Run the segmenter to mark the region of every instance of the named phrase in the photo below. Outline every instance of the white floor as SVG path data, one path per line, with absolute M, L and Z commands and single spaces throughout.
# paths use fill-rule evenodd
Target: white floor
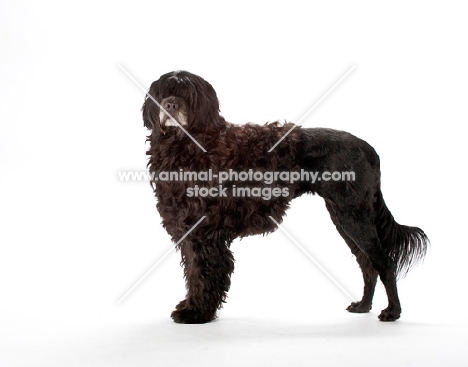
M 24 366 L 139 366 L 262 366 L 396 366 L 467 366 L 468 360 L 466 325 L 458 324 L 410 321 L 404 318 L 394 323 L 380 323 L 375 312 L 365 315 L 353 315 L 333 309 L 334 314 L 317 315 L 311 314 L 304 315 L 302 322 L 297 315 L 288 319 L 280 314 L 278 318 L 240 315 L 236 317 L 223 312 L 220 318 L 211 324 L 199 325 L 181 325 L 173 323 L 168 317 L 152 318 L 136 317 L 119 319 L 119 312 L 110 318 L 90 320 L 84 322 L 65 320 L 31 322 L 24 320 L 10 321 L 7 325 L 3 324 L 0 339 L 0 365 L 9 367 Z

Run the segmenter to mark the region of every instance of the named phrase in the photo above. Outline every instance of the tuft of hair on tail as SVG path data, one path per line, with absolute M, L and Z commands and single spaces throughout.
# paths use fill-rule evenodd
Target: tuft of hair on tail
M 379 188 L 374 206 L 377 211 L 376 224 L 379 239 L 387 254 L 392 258 L 396 265 L 396 276 L 403 277 L 418 263 L 423 260 L 427 252 L 428 247 L 430 243 L 429 239 L 423 230 L 419 228 L 398 224 L 386 205 L 383 199 L 382 193 Z

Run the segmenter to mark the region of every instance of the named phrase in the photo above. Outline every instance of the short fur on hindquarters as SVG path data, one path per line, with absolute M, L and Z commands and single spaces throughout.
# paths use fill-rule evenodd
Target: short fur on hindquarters
M 425 255 L 429 240 L 421 229 L 398 224 L 385 204 L 380 187 L 379 157 L 368 143 L 346 132 L 320 128 L 294 128 L 271 153 L 267 151 L 293 126 L 289 123 L 280 123 L 235 125 L 228 122 L 219 114 L 219 102 L 215 91 L 209 83 L 200 77 L 186 71 L 175 71 L 163 75 L 152 84 L 142 108 L 144 124 L 149 130 L 148 166 L 151 173 L 171 172 L 234 171 L 245 172 L 250 169 L 261 172 L 296 171 L 305 170 L 318 173 L 351 171 L 355 173 L 355 181 L 284 182 L 277 181 L 269 185 L 264 182 L 229 181 L 222 183 L 229 195 L 214 197 L 188 196 L 187 190 L 195 186 L 208 188 L 219 187 L 218 181 L 174 181 L 154 180 L 152 184 L 157 200 L 157 208 L 162 218 L 162 224 L 176 243 L 203 217 L 207 216 L 179 245 L 187 290 L 186 298 L 177 305 L 171 316 L 177 323 L 204 323 L 212 321 L 226 299 L 235 260 L 229 246 L 235 238 L 272 232 L 276 227 L 270 216 L 280 223 L 292 199 L 307 193 L 317 194 L 323 198 L 332 220 L 340 234 L 355 256 L 363 274 L 364 292 L 362 300 L 351 304 L 346 310 L 357 313 L 370 312 L 375 286 L 379 276 L 385 287 L 389 303 L 379 316 L 380 321 L 394 321 L 400 317 L 401 309 L 396 282 L 397 276 L 405 273 Z M 231 194 L 233 185 L 247 187 L 276 187 L 287 190 L 288 196 L 271 197 L 270 201 L 257 197 L 238 197 Z M 174 119 L 204 148 L 205 152 L 172 120 Z M 160 105 L 173 117 L 168 117 Z

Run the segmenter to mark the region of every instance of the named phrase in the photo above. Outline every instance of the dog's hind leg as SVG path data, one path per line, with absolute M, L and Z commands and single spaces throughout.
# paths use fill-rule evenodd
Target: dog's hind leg
M 364 250 L 373 266 L 378 272 L 381 280 L 385 287 L 388 299 L 388 307 L 382 311 L 378 317 L 380 321 L 394 321 L 400 318 L 401 311 L 401 307 L 398 295 L 396 280 L 396 267 L 394 262 L 389 256 L 385 254 L 379 242 L 373 242 L 376 240 L 372 240 L 372 242 L 367 242 L 377 244 L 376 246 L 372 245 L 369 247 L 365 247 L 367 243 L 363 241 Z
M 187 290 L 186 299 L 180 302 L 172 313 L 173 320 L 178 323 L 194 324 L 210 322 L 215 319 L 217 310 L 221 308 L 230 287 L 230 277 L 234 269 L 234 259 L 226 241 L 216 242 L 206 242 L 202 243 L 192 239 L 188 239 L 182 243 L 181 251 Z
M 336 219 L 340 226 L 347 236 L 352 239 L 361 252 L 366 255 L 371 265 L 378 273 L 382 282 L 385 287 L 389 303 L 387 308 L 383 310 L 379 316 L 380 321 L 395 321 L 400 317 L 401 311 L 401 307 L 398 295 L 396 281 L 396 264 L 385 252 L 380 242 L 376 228 L 371 217 L 372 209 L 366 210 L 366 207 L 352 208 L 348 207 L 335 210 Z
M 398 295 L 396 281 L 396 267 L 393 261 L 384 251 L 381 245 L 373 224 L 369 223 L 360 223 L 357 225 L 345 225 L 344 229 L 356 243 L 359 248 L 367 257 L 373 268 L 377 270 L 381 280 L 385 287 L 388 299 L 388 307 L 382 311 L 378 318 L 382 321 L 395 321 L 400 317 L 401 311 L 401 307 Z
M 374 269 L 371 263 L 366 254 L 365 254 L 356 246 L 354 250 L 352 249 L 353 252 L 360 267 L 362 271 L 364 282 L 364 292 L 361 301 L 357 302 L 352 302 L 347 308 L 348 311 L 354 313 L 362 313 L 369 312 L 372 308 L 372 302 L 377 281 L 378 276 L 378 272 Z
M 370 311 L 372 307 L 372 302 L 377 281 L 378 273 L 373 267 L 366 254 L 362 252 L 352 239 L 347 235 L 338 222 L 335 211 L 330 203 L 326 202 L 326 207 L 330 214 L 332 221 L 336 225 L 337 230 L 348 246 L 353 254 L 355 255 L 362 272 L 364 283 L 364 292 L 361 301 L 357 302 L 352 302 L 347 308 L 348 312 L 359 313 L 365 313 Z

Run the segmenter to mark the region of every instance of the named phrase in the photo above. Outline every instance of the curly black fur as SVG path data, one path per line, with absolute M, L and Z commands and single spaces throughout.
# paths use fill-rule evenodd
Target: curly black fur
M 187 298 L 179 303 L 171 316 L 177 323 L 206 323 L 216 318 L 216 313 L 226 299 L 234 266 L 234 259 L 229 247 L 235 238 L 272 232 L 277 228 L 269 216 L 280 222 L 292 199 L 307 193 L 315 193 L 323 197 L 334 224 L 355 256 L 362 270 L 365 285 L 363 299 L 348 306 L 349 312 L 369 312 L 378 275 L 386 288 L 389 304 L 378 318 L 383 321 L 394 321 L 400 317 L 401 310 L 396 283 L 397 275 L 406 271 L 426 254 L 428 239 L 421 229 L 399 225 L 394 219 L 384 202 L 380 188 L 379 157 L 369 144 L 348 133 L 329 129 L 296 127 L 272 152 L 267 152 L 294 125 L 281 123 L 236 125 L 226 122 L 219 112 L 219 103 L 214 88 L 200 77 L 185 71 L 167 73 L 152 84 L 142 109 L 144 124 L 152 132 L 149 136 L 148 165 L 151 173 L 171 172 L 234 171 L 287 172 L 306 170 L 320 173 L 351 171 L 355 173 L 355 181 L 318 181 L 314 183 L 302 181 L 293 183 L 277 181 L 269 185 L 264 182 L 229 181 L 222 184 L 228 194 L 224 197 L 190 197 L 187 190 L 194 187 L 219 188 L 219 183 L 216 178 L 210 181 L 166 181 L 156 180 L 152 182 L 163 226 L 176 243 L 203 217 L 207 216 L 179 245 L 187 288 Z M 239 197 L 231 194 L 234 186 L 267 189 L 277 188 L 287 194 L 265 200 L 261 197 Z M 186 131 L 180 129 L 161 109 L 161 105 Z M 188 136 L 187 131 L 204 148 L 206 153 Z

